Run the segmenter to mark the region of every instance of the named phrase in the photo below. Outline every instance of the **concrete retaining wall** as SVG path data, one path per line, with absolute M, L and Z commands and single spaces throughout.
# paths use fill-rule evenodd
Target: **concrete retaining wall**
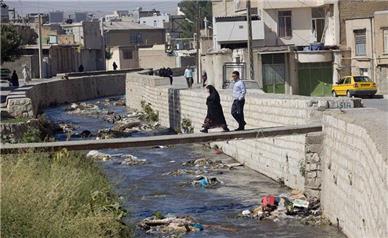
M 334 224 L 338 223 L 348 237 L 388 237 L 388 225 L 387 221 L 388 211 L 388 176 L 388 113 L 372 109 L 358 109 L 342 112 L 337 111 L 326 113 L 323 119 L 324 133 L 324 138 L 322 158 L 322 205 L 324 213 Z
M 66 79 L 50 79 L 37 82 L 32 82 L 27 86 L 19 88 L 10 94 L 7 98 L 7 110 L 10 115 L 17 117 L 29 117 L 36 116 L 43 109 L 47 107 L 67 103 L 88 100 L 100 97 L 112 96 L 125 94 L 125 74 L 106 75 L 96 75 L 77 77 Z
M 223 150 L 227 154 L 250 167 L 276 180 L 280 180 L 290 187 L 304 190 L 306 184 L 319 190 L 319 183 L 317 186 L 318 167 L 319 161 L 309 147 L 309 135 L 290 136 L 250 140 L 242 140 L 217 143 Z M 137 73 L 128 73 L 126 81 L 126 105 L 135 109 L 140 109 L 141 100 L 150 103 L 153 108 L 159 112 L 160 123 L 164 126 L 170 127 L 177 130 L 181 130 L 181 123 L 183 119 L 190 119 L 196 132 L 200 131 L 206 112 L 206 93 L 204 89 L 190 90 L 182 90 L 169 88 L 167 79 L 154 76 L 141 75 Z M 353 108 L 355 104 L 353 100 L 346 98 L 316 98 L 297 96 L 262 94 L 253 90 L 249 90 L 246 99 L 245 114 L 248 129 L 252 128 L 288 125 L 302 125 L 321 120 L 324 111 L 333 108 Z M 226 119 L 232 129 L 237 127 L 237 124 L 230 114 L 232 99 L 230 90 L 219 90 Z M 307 164 L 312 167 L 314 171 L 306 171 Z M 304 180 L 306 174 L 310 175 L 309 179 Z

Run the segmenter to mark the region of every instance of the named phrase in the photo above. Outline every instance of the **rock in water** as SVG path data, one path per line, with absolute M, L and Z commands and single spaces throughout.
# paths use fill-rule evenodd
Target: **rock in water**
M 86 156 L 88 158 L 99 160 L 104 160 L 102 161 L 110 160 L 111 158 L 111 156 L 107 154 L 100 152 L 96 150 L 92 150 L 88 152 Z

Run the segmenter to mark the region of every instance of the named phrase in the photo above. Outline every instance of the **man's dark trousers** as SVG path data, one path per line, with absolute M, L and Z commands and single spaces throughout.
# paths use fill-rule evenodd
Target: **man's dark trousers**
M 244 115 L 243 109 L 244 110 L 245 99 L 239 100 L 235 99 L 232 105 L 231 113 L 232 115 L 238 123 L 239 125 L 239 129 L 243 129 L 246 123 L 245 124 Z

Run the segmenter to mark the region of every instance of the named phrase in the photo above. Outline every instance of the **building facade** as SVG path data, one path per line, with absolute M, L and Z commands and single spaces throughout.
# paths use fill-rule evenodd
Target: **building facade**
M 111 58 L 106 59 L 106 68 L 112 68 L 113 60 L 117 64 L 119 69 L 125 69 L 129 67 L 138 67 L 139 63 L 138 48 L 143 47 L 152 47 L 153 45 L 164 44 L 165 42 L 165 30 L 161 28 L 156 28 L 142 24 L 119 21 L 117 22 L 105 22 L 103 26 L 104 30 L 104 39 L 106 50 Z
M 384 94 L 388 94 L 388 10 L 384 11 L 378 11 L 373 14 L 373 16 L 364 18 L 356 18 L 345 20 L 346 32 L 346 45 L 351 52 L 351 74 L 356 75 L 364 75 L 370 77 L 372 81 L 377 82 L 378 93 Z
M 354 37 L 347 39 L 347 18 L 361 15 L 370 18 L 377 9 L 384 10 L 388 5 L 388 1 L 324 0 L 290 0 L 286 1 L 278 0 L 257 0 L 251 2 L 253 47 L 254 57 L 254 78 L 265 92 L 272 93 L 298 94 L 303 95 L 322 96 L 331 94 L 331 85 L 343 76 L 351 74 L 354 53 L 346 44 L 353 44 Z M 249 67 L 248 63 L 247 44 L 246 1 L 216 0 L 213 3 L 213 56 L 217 52 L 226 53 L 220 49 L 226 48 L 231 50 L 232 62 L 225 62 L 223 66 L 223 85 L 230 80 L 227 69 L 242 71 L 242 74 L 249 78 L 248 71 Z M 371 49 L 374 53 L 376 60 L 372 60 L 376 71 L 382 72 L 377 76 L 380 80 L 385 77 L 385 55 Z M 381 41 L 384 41 L 384 31 L 380 29 Z M 370 24 L 365 29 L 373 28 Z M 361 19 L 353 24 L 361 23 Z M 376 62 L 379 56 L 380 63 Z M 381 13 L 378 18 L 383 18 Z

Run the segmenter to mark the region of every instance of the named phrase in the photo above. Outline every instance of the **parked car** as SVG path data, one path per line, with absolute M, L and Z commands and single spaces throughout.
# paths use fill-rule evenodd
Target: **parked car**
M 334 97 L 341 96 L 346 96 L 350 97 L 355 96 L 372 96 L 376 94 L 377 90 L 376 83 L 372 82 L 368 76 L 347 76 L 341 79 L 337 83 L 332 86 L 332 94 Z

